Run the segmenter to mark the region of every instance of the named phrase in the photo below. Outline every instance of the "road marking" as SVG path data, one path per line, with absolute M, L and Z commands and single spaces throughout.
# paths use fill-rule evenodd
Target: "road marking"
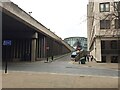
M 50 73 L 48 74 L 60 75 L 66 75 L 73 76 L 77 76 L 84 77 L 82 76 L 94 77 L 106 77 L 113 78 L 117 78 L 119 77 L 107 76 L 103 76 L 95 75 L 91 75 L 79 74 L 74 74 L 62 73 Z

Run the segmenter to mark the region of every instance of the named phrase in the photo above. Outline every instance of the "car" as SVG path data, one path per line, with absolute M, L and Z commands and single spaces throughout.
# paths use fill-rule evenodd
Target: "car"
M 71 58 L 71 59 L 75 59 L 76 55 L 77 57 L 77 52 L 75 50 L 73 53 L 72 51 Z

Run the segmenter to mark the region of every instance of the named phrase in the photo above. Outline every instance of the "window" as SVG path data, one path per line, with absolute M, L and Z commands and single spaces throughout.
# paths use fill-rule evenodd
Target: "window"
M 110 20 L 100 20 L 100 29 L 110 29 Z
M 101 49 L 105 49 L 105 41 L 101 41 Z
M 115 29 L 120 29 L 120 26 L 119 21 L 120 23 L 119 19 L 115 19 Z
M 111 63 L 118 63 L 118 56 L 111 56 Z
M 84 46 L 87 46 L 87 44 L 84 44 Z
M 109 12 L 110 10 L 110 3 L 108 2 L 106 3 L 100 3 L 100 12 Z
M 106 56 L 102 56 L 102 62 L 106 62 Z
M 117 41 L 113 40 L 112 42 L 111 40 L 111 49 L 117 49 Z

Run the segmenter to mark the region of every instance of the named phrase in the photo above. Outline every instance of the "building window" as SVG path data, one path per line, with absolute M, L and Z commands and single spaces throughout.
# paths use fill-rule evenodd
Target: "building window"
M 106 3 L 100 3 L 100 12 L 109 12 L 110 10 L 110 3 L 108 2 Z
M 105 49 L 105 41 L 101 41 L 101 49 Z
M 110 20 L 100 20 L 100 29 L 110 29 Z
M 118 63 L 118 56 L 111 56 L 111 63 Z
M 87 44 L 84 44 L 84 46 L 87 46 Z
M 102 56 L 102 62 L 106 62 L 106 56 Z
M 111 49 L 117 49 L 117 41 L 113 40 L 112 42 L 111 40 Z
M 115 29 L 120 29 L 120 26 L 119 21 L 120 23 L 119 19 L 115 19 Z

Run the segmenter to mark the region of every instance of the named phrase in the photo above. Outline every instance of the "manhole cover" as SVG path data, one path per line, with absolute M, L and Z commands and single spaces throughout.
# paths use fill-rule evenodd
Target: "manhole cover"
M 82 77 L 86 77 L 84 76 L 79 76 Z
M 71 67 L 65 67 L 68 68 L 73 68 Z
M 89 66 L 87 67 L 91 67 L 93 66 Z

